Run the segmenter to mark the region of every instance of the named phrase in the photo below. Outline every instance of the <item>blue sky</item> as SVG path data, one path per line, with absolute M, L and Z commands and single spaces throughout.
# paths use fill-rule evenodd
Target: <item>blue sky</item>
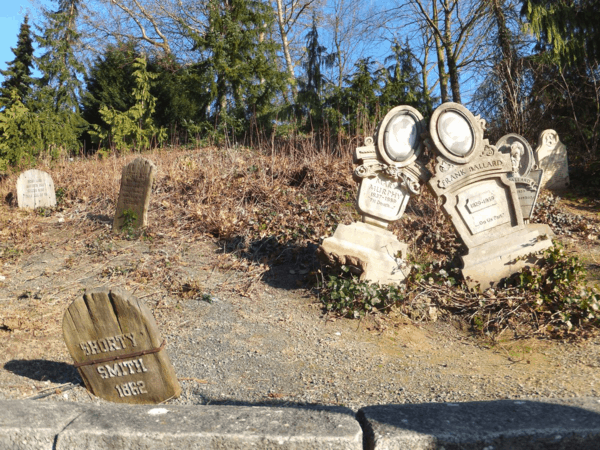
M 0 69 L 4 70 L 6 67 L 6 62 L 14 60 L 14 55 L 10 49 L 16 46 L 19 28 L 28 9 L 32 10 L 33 6 L 30 0 L 3 0 L 0 10 Z
M 32 6 L 29 0 L 4 0 L 0 13 L 0 69 L 6 69 L 6 62 L 14 60 L 14 55 L 10 48 L 17 46 L 17 35 L 22 22 L 28 8 L 31 8 Z

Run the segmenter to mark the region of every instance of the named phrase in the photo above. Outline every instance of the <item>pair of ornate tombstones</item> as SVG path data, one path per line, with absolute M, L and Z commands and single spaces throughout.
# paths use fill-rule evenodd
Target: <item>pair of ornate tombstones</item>
M 407 246 L 399 242 L 387 228 L 389 223 L 401 217 L 411 196 L 419 194 L 421 184 L 425 182 L 435 196 L 442 201 L 442 207 L 469 251 L 461 256 L 463 263 L 462 273 L 470 283 L 488 287 L 535 259 L 527 255 L 535 254 L 551 246 L 551 231 L 546 225 L 528 225 L 538 195 L 543 171 L 535 166 L 532 148 L 523 137 L 515 134 L 506 135 L 493 146 L 483 137 L 485 122 L 458 103 L 444 103 L 434 111 L 428 127 L 420 113 L 412 107 L 400 106 L 392 109 L 378 126 L 374 140 L 368 137 L 365 146 L 355 149 L 354 164 L 359 164 L 353 175 L 360 184 L 356 206 L 363 217 L 363 222 L 338 226 L 333 237 L 325 240 L 319 250 L 321 255 L 330 262 L 357 268 L 363 279 L 384 283 L 398 283 L 404 279 L 410 269 L 405 263 Z M 426 146 L 435 159 L 433 175 L 419 159 Z

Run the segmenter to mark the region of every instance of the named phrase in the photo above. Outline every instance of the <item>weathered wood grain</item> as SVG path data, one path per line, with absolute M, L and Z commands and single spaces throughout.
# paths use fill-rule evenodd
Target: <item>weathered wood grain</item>
M 63 332 L 66 344 L 76 364 L 94 363 L 77 367 L 88 391 L 106 400 L 123 403 L 150 404 L 160 403 L 170 398 L 179 396 L 181 390 L 171 363 L 164 348 L 157 352 L 163 342 L 151 312 L 142 301 L 119 289 L 103 289 L 90 290 L 72 303 L 65 313 L 63 321 Z M 155 351 L 154 353 L 139 355 L 145 351 Z M 100 362 L 107 359 L 114 360 Z

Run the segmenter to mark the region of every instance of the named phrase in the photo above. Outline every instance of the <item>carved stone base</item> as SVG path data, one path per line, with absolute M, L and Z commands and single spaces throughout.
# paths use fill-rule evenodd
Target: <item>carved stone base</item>
M 482 290 L 495 286 L 503 279 L 517 272 L 526 266 L 534 265 L 540 260 L 541 252 L 552 246 L 552 238 L 554 234 L 547 225 L 539 224 L 531 224 L 512 234 L 480 246 L 470 249 L 468 254 L 461 257 L 463 264 L 462 273 L 470 287 L 480 286 Z M 525 259 L 516 260 L 521 257 Z
M 400 284 L 410 272 L 410 266 L 403 264 L 407 254 L 407 244 L 400 242 L 393 233 L 383 228 L 364 223 L 356 222 L 349 225 L 339 224 L 333 236 L 325 239 L 317 251 L 319 258 L 327 264 L 334 265 L 348 265 L 357 272 L 361 272 L 360 280 L 383 284 Z

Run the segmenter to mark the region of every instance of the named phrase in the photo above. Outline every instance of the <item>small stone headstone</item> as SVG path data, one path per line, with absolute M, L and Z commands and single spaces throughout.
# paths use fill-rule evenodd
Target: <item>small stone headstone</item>
M 540 134 L 535 154 L 539 168 L 545 170 L 541 182 L 541 187 L 550 190 L 562 190 L 567 188 L 570 182 L 569 178 L 567 152 L 566 146 L 561 142 L 557 133 L 553 130 L 545 130 Z
M 85 293 L 82 297 L 75 300 L 66 311 L 63 320 L 63 332 L 66 344 L 71 355 L 88 390 L 97 396 L 112 402 L 142 404 L 156 404 L 180 395 L 181 390 L 173 368 L 165 349 L 165 341 L 161 339 L 156 323 L 151 313 L 142 301 L 121 290 L 96 289 Z
M 479 285 L 484 289 L 495 285 L 502 279 L 516 272 L 525 265 L 535 263 L 537 259 L 534 255 L 552 246 L 552 231 L 545 225 L 526 225 L 523 216 L 523 208 L 519 200 L 518 187 L 514 177 L 528 183 L 530 179 L 520 175 L 528 173 L 532 164 L 531 158 L 526 151 L 527 143 L 515 134 L 505 140 L 509 150 L 504 153 L 484 139 L 485 120 L 475 116 L 462 105 L 448 102 L 441 105 L 433 112 L 429 128 L 431 140 L 430 146 L 435 155 L 435 173 L 428 183 L 435 196 L 442 199 L 442 207 L 468 250 L 461 258 L 463 262 L 462 274 L 471 286 Z
M 119 196 L 113 223 L 113 230 L 120 231 L 126 225 L 136 228 L 141 228 L 147 226 L 148 219 L 147 219 L 153 181 L 156 170 L 156 166 L 152 162 L 145 158 L 139 157 L 127 165 L 123 168 Z
M 54 184 L 50 175 L 46 172 L 35 169 L 31 169 L 22 173 L 17 180 L 17 199 L 19 208 L 26 208 L 33 209 L 41 207 L 56 207 L 56 200 Z

